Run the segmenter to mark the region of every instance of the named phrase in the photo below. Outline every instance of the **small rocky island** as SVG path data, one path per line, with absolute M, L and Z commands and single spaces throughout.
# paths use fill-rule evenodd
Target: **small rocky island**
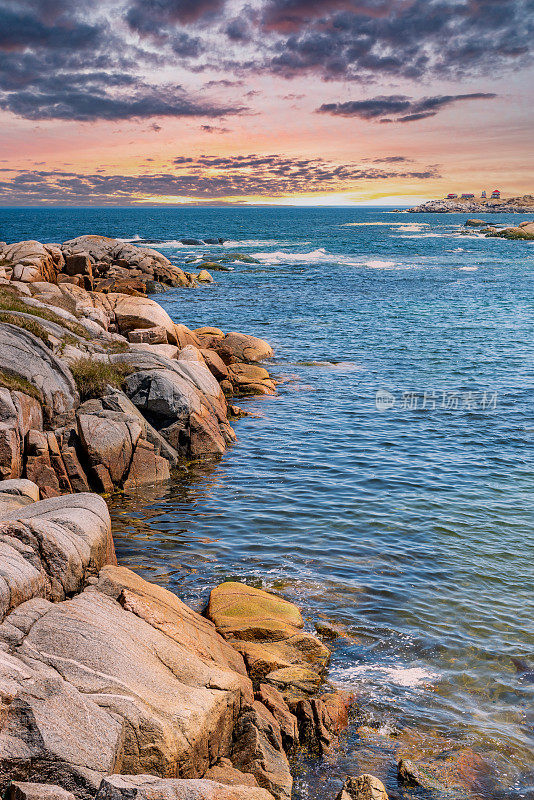
M 157 251 L 98 236 L 83 236 L 58 246 L 31 241 L 0 245 L 0 794 L 14 800 L 290 800 L 293 781 L 290 764 L 297 751 L 331 757 L 356 698 L 328 684 L 326 673 L 330 652 L 319 624 L 314 634 L 296 606 L 277 595 L 230 580 L 212 589 L 205 612 L 195 613 L 174 594 L 117 564 L 105 496 L 115 491 L 135 491 L 170 478 L 172 468 L 183 461 L 219 457 L 236 438 L 230 421 L 243 412 L 232 403 L 235 396 L 275 393 L 276 383 L 261 363 L 274 354 L 268 343 L 253 336 L 208 326 L 193 330 L 175 321 L 146 294 L 154 284 L 190 288 L 202 279 L 172 264 Z M 470 788 L 485 764 L 465 748 L 431 765 L 399 747 L 395 770 L 399 781 L 425 790 L 436 786 Z M 385 787 L 375 776 L 365 774 L 340 781 L 338 800 L 389 800 Z
M 466 199 L 461 198 L 455 199 L 448 199 L 430 200 L 406 210 L 410 213 L 516 213 L 534 212 L 534 195 L 525 195 L 520 197 L 494 199 L 490 198 Z
M 475 219 L 469 219 L 464 223 L 465 227 L 474 228 L 478 228 L 479 232 L 485 234 L 486 237 L 491 237 L 502 238 L 510 240 L 517 240 L 530 241 L 534 240 L 534 221 L 525 221 L 516 226 L 511 227 L 499 226 L 495 223 L 488 223 L 487 221 Z

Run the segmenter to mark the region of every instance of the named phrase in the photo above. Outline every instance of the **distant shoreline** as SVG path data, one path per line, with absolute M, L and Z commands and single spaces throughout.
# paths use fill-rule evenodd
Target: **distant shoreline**
M 465 212 L 474 213 L 517 213 L 534 212 L 534 195 L 523 195 L 525 196 L 498 199 L 482 198 L 477 200 L 471 199 L 451 199 L 431 200 L 405 210 L 409 213 L 461 213 Z

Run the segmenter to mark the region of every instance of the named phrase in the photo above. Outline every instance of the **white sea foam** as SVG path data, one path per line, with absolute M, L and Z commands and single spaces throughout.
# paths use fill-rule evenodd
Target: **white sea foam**
M 185 245 L 178 240 L 170 240 L 166 241 L 150 243 L 147 243 L 147 247 L 155 249 L 164 248 L 175 248 L 179 249 L 184 248 L 193 248 L 193 246 L 196 250 L 199 246 Z
M 395 238 L 412 239 L 439 238 L 472 238 L 472 234 L 463 234 L 460 232 L 454 231 L 450 231 L 445 233 L 440 233 L 422 232 L 418 234 L 411 234 L 399 233 Z
M 409 269 L 411 265 L 401 265 L 394 261 L 376 260 L 366 260 L 347 255 L 330 253 L 324 248 L 320 248 L 306 253 L 302 252 L 297 252 L 293 253 L 279 250 L 271 253 L 265 252 L 259 252 L 253 253 L 253 256 L 263 264 L 268 265 L 315 264 L 337 264 L 352 267 L 367 267 L 373 269 Z
M 354 222 L 346 223 L 339 226 L 342 227 L 360 227 L 377 226 L 400 227 L 410 226 L 415 225 L 419 228 L 425 227 L 429 227 L 429 223 L 417 223 L 395 222 L 383 221 L 385 222 Z
M 306 253 L 302 252 L 288 252 L 280 250 L 271 253 L 265 252 L 254 253 L 253 256 L 263 263 L 275 265 L 297 263 L 331 263 L 333 262 L 357 265 L 361 263 L 347 256 L 328 253 L 325 248 L 320 248 Z
M 127 243 L 136 243 L 141 242 L 146 243 L 146 247 L 157 248 L 188 248 L 196 250 L 203 248 L 223 247 L 233 249 L 244 247 L 261 247 L 284 246 L 292 246 L 294 243 L 271 239 L 256 239 L 234 240 L 228 240 L 221 243 L 215 242 L 209 243 L 205 243 L 200 239 L 201 245 L 190 245 L 184 244 L 179 240 L 147 241 L 137 233 L 132 238 L 122 238 L 118 240 Z M 310 244 L 310 242 L 301 242 L 300 245 L 305 246 Z
M 364 265 L 370 268 L 377 269 L 391 269 L 397 267 L 396 262 L 390 261 L 372 260 L 370 261 L 364 262 Z
M 292 243 L 278 240 L 247 239 L 249 240 L 228 240 L 224 242 L 222 246 L 228 248 L 251 247 L 260 247 L 283 246 L 291 246 Z M 299 245 L 304 246 L 311 243 L 303 242 Z
M 460 271 L 477 271 L 478 269 L 478 267 L 474 266 L 465 266 L 460 268 Z
M 394 685 L 409 688 L 424 688 L 430 686 L 439 679 L 439 674 L 420 667 L 384 666 L 378 665 L 361 664 L 349 667 L 334 669 L 330 672 L 330 679 L 342 685 L 349 685 L 355 682 L 368 682 Z
M 127 243 L 139 243 L 144 247 L 151 249 L 170 248 L 181 248 L 194 247 L 192 246 L 184 245 L 179 240 L 157 241 L 152 240 L 148 241 L 136 234 L 135 237 L 127 239 L 125 238 L 118 240 Z

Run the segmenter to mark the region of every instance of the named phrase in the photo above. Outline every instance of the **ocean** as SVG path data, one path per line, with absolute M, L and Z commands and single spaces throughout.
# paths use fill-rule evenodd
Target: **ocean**
M 279 592 L 300 605 L 311 631 L 318 622 L 336 629 L 328 681 L 357 693 L 356 713 L 337 753 L 323 760 L 301 755 L 296 764 L 295 800 L 333 799 L 345 774 L 374 773 L 398 796 L 394 755 L 399 744 L 421 737 L 429 754 L 458 746 L 481 752 L 498 777 L 499 787 L 453 797 L 534 798 L 533 716 L 534 612 L 532 592 L 534 439 L 534 243 L 487 238 L 463 226 L 467 215 L 394 213 L 384 208 L 190 208 L 0 209 L 0 240 L 62 241 L 84 233 L 99 233 L 155 247 L 180 266 L 200 254 L 247 253 L 260 263 L 234 262 L 231 271 L 214 273 L 215 283 L 196 289 L 176 289 L 154 296 L 176 321 L 193 328 L 207 325 L 250 333 L 268 340 L 276 351 L 270 369 L 280 382 L 276 396 L 237 401 L 255 415 L 235 422 L 238 441 L 217 463 L 184 466 L 168 485 L 136 497 L 115 498 L 111 503 L 119 562 L 170 589 L 200 611 L 212 587 L 229 577 Z M 225 237 L 222 246 L 184 247 L 181 237 Z M 481 215 L 489 221 L 512 225 L 533 215 Z

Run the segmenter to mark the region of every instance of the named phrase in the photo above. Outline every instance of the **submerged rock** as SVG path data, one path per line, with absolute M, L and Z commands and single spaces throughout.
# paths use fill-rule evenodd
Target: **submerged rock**
M 201 271 L 220 271 L 229 272 L 233 270 L 231 268 L 223 264 L 218 261 L 208 260 L 204 260 L 197 265 Z
M 445 793 L 449 793 L 453 790 L 468 792 L 481 792 L 486 795 L 495 788 L 495 779 L 492 771 L 487 762 L 470 748 L 463 748 L 458 750 L 450 750 L 439 753 L 432 757 L 406 758 L 401 756 L 398 762 L 398 776 L 400 781 L 408 786 L 414 786 Z
M 239 650 L 245 659 L 249 672 L 254 679 L 261 679 L 274 672 L 290 668 L 293 672 L 282 675 L 279 683 L 273 683 L 287 687 L 311 680 L 309 674 L 313 669 L 313 682 L 317 685 L 320 680 L 319 675 L 325 668 L 330 656 L 329 650 L 313 635 L 303 630 L 303 620 L 298 607 L 275 595 L 237 582 L 226 582 L 212 590 L 206 613 L 215 624 L 219 632 Z
M 261 262 L 259 260 L 249 255 L 237 252 L 227 252 L 218 258 L 218 261 L 223 262 L 233 262 L 237 261 L 245 263 L 254 264 L 258 264 Z
M 487 233 L 486 237 L 497 237 L 512 240 L 534 240 L 534 222 L 527 222 L 520 223 L 518 227 L 510 227 L 499 230 L 495 230 Z
M 356 778 L 349 777 L 345 780 L 342 789 L 335 800 L 388 800 L 387 792 L 382 782 L 375 777 L 369 774 L 363 774 Z

